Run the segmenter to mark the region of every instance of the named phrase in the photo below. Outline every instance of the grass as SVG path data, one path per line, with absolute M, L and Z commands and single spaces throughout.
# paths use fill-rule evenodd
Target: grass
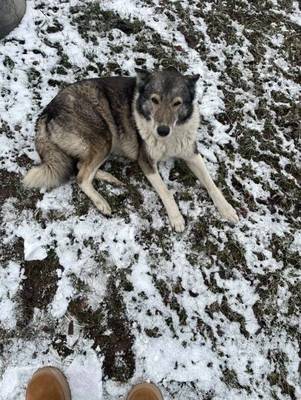
M 77 251 L 78 259 L 88 250 L 99 271 L 106 275 L 105 295 L 94 309 L 88 304 L 93 288 L 83 276 L 71 272 L 69 276 L 75 294 L 69 300 L 68 313 L 80 326 L 83 337 L 91 340 L 93 349 L 104 358 L 103 368 L 105 379 L 127 383 L 134 377 L 141 359 L 137 360 L 135 345 L 137 332 L 152 340 L 170 337 L 178 340 L 184 349 L 194 341 L 208 345 L 221 372 L 220 381 L 229 396 L 239 393 L 242 398 L 297 399 L 298 387 L 282 338 L 294 347 L 301 339 L 295 322 L 300 316 L 301 302 L 299 276 L 299 250 L 293 247 L 295 234 L 300 228 L 300 170 L 298 162 L 300 131 L 299 120 L 300 108 L 290 90 L 280 84 L 284 80 L 293 86 L 299 79 L 298 37 L 301 30 L 281 11 L 292 12 L 292 2 L 229 1 L 201 4 L 197 1 L 183 2 L 160 1 L 156 6 L 154 18 L 166 17 L 168 29 L 182 35 L 185 46 L 157 32 L 149 21 L 133 16 L 124 17 L 112 9 L 103 10 L 98 2 L 80 2 L 75 6 L 61 4 L 53 6 L 37 0 L 34 9 L 55 14 L 35 26 L 46 49 L 32 48 L 32 57 L 44 57 L 47 48 L 54 52 L 56 59 L 49 74 L 42 74 L 38 63 L 24 66 L 28 87 L 33 96 L 35 110 L 39 110 L 44 86 L 62 88 L 72 75 L 77 79 L 92 76 L 130 73 L 123 64 L 128 56 L 137 66 L 151 65 L 155 68 L 172 65 L 183 72 L 188 71 L 193 54 L 206 71 L 204 86 L 209 92 L 213 76 L 217 76 L 220 95 L 225 105 L 209 121 L 202 117 L 202 136 L 200 146 L 210 147 L 219 160 L 216 169 L 216 180 L 230 202 L 238 208 L 243 221 L 237 231 L 219 219 L 206 193 L 182 162 L 175 162 L 168 174 L 169 186 L 175 190 L 177 202 L 186 210 L 187 230 L 182 236 L 170 232 L 164 210 L 157 198 L 152 205 L 144 202 L 145 192 L 151 190 L 137 165 L 114 158 L 104 167 L 120 180 L 129 183 L 117 192 L 108 184 L 95 183 L 95 187 L 111 203 L 115 218 L 128 225 L 134 217 L 140 220 L 133 239 L 142 254 L 147 253 L 147 276 L 157 299 L 155 308 L 148 290 L 138 290 L 132 276 L 139 260 L 138 250 L 123 259 L 122 267 L 113 261 L 103 232 L 98 242 L 93 235 L 81 238 L 72 233 L 65 237 L 71 248 L 81 243 Z M 15 236 L 13 243 L 2 243 L 1 262 L 5 269 L 10 261 L 19 262 L 26 278 L 21 283 L 16 301 L 18 305 L 16 329 L 0 328 L 0 351 L 7 351 L 7 344 L 16 338 L 33 341 L 35 337 L 47 337 L 62 361 L 76 351 L 68 346 L 67 333 L 49 311 L 60 281 L 57 271 L 62 271 L 54 237 L 42 269 L 40 261 L 24 261 L 24 239 Z M 7 170 L 4 158 L 0 172 L 1 181 L 6 183 L 1 192 L 1 203 L 11 198 L 21 222 L 26 214 L 44 230 L 52 221 L 65 225 L 67 217 L 52 211 L 45 215 L 35 206 L 44 195 L 37 191 L 25 191 L 21 184 L 21 174 Z M 227 352 L 227 329 L 236 327 L 239 343 L 253 344 L 257 337 L 264 345 L 258 348 L 269 366 L 259 380 L 250 355 L 245 371 L 227 364 L 233 355 Z M 58 42 L 55 34 L 65 30 L 56 14 L 67 6 L 69 23 L 87 44 L 83 52 L 87 67 L 75 67 L 65 42 Z M 203 391 L 198 381 L 173 382 L 166 379 L 160 382 L 170 394 L 185 389 L 195 398 L 213 399 L 220 394 L 218 387 Z M 254 304 L 245 304 L 246 309 L 251 309 L 258 326 L 257 333 L 250 334 L 246 315 L 242 311 L 243 299 L 232 287 L 239 279 L 254 292 Z M 72 181 L 72 217 L 83 220 L 94 213 L 94 206 Z M 0 131 L 9 140 L 16 141 L 26 135 L 22 126 L 13 126 L 3 113 Z M 229 128 L 231 139 L 228 143 L 217 144 L 212 119 Z M 28 168 L 32 161 L 21 149 L 10 156 L 20 169 Z M 286 72 L 267 56 L 266 48 L 272 49 L 290 65 Z M 6 73 L 12 76 L 18 62 L 7 55 L 2 59 Z M 272 218 L 271 232 L 260 232 L 259 216 Z M 263 198 L 246 188 L 249 182 L 261 186 L 268 196 Z M 109 48 L 102 59 L 98 59 L 99 41 L 106 39 Z M 13 98 L 13 88 L 6 82 L 1 89 L 2 98 Z M 145 325 L 142 316 L 146 319 L 155 315 L 160 321 L 151 326 Z M 154 214 L 165 224 L 162 228 L 152 228 Z M 5 40 L 23 47 L 27 42 L 13 38 Z M 43 313 L 42 322 L 34 319 L 35 308 Z M 254 102 L 253 113 L 243 110 L 250 100 Z M 2 234 L 7 236 L 5 216 L 2 212 Z M 276 46 L 272 39 L 280 32 L 283 39 Z M 279 338 L 277 351 L 269 338 L 273 336 Z M 24 122 L 33 119 L 32 112 L 24 117 Z M 144 6 L 155 6 L 154 1 L 148 0 Z M 126 45 L 122 39 L 131 37 L 131 43 Z M 106 226 L 108 220 L 95 216 Z M 282 224 L 284 235 L 275 228 Z M 214 365 L 212 360 L 207 366 L 210 370 Z M 176 246 L 184 243 L 183 251 Z M 116 248 L 122 243 L 116 239 Z M 131 243 L 122 244 L 122 250 Z M 121 39 L 115 40 L 116 31 Z

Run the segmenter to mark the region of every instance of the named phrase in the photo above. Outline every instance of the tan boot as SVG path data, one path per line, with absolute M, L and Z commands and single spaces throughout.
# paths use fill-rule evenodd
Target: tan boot
M 141 383 L 143 384 L 138 384 L 133 387 L 130 391 L 127 397 L 127 400 L 164 400 L 160 391 L 154 384 L 146 383 Z
M 26 394 L 26 400 L 71 400 L 71 395 L 69 385 L 65 377 L 62 372 L 58 369 L 53 367 L 44 367 L 37 370 L 33 375 L 27 387 Z

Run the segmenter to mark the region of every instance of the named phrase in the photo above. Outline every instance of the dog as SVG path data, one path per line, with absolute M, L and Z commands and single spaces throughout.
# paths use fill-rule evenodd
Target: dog
M 31 188 L 54 188 L 67 181 L 74 170 L 74 163 L 77 163 L 78 172 L 76 178 L 77 182 L 81 189 L 104 215 L 111 215 L 111 209 L 108 203 L 92 186 L 93 178 L 121 185 L 120 181 L 109 173 L 100 169 L 111 153 L 123 156 L 138 163 L 146 177 L 158 194 L 166 209 L 172 228 L 177 232 L 182 232 L 185 228 L 185 222 L 173 197 L 159 174 L 157 166 L 158 162 L 172 157 L 182 159 L 206 189 L 223 218 L 232 223 L 238 222 L 238 216 L 234 209 L 226 200 L 211 178 L 203 160 L 197 149 L 197 132 L 200 120 L 196 96 L 196 84 L 200 75 L 184 75 L 171 67 L 161 71 L 153 72 L 136 68 L 136 77 L 111 77 L 82 80 L 63 89 L 56 96 L 46 107 L 37 121 L 35 144 L 41 159 L 41 164 L 32 168 L 24 177 L 24 186 Z

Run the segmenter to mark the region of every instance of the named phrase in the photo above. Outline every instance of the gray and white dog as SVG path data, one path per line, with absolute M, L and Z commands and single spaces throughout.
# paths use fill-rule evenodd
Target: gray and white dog
M 174 199 L 158 173 L 157 162 L 173 157 L 182 159 L 205 187 L 221 215 L 232 224 L 238 221 L 237 213 L 226 200 L 211 178 L 196 145 L 199 117 L 195 87 L 200 75 L 183 75 L 176 70 L 171 68 L 153 73 L 136 69 L 137 77 L 113 77 L 85 80 L 72 84 L 59 92 L 43 111 L 37 122 L 37 130 L 35 143 L 42 162 L 39 166 L 33 167 L 24 178 L 25 187 L 53 189 L 68 179 L 73 172 L 75 161 L 78 169 L 77 182 L 83 191 L 103 214 L 110 215 L 112 210 L 106 200 L 93 188 L 93 178 L 118 184 L 122 183 L 109 173 L 100 169 L 111 153 L 121 155 L 138 162 L 144 174 L 157 192 L 165 207 L 172 227 L 179 233 L 185 229 L 185 222 Z

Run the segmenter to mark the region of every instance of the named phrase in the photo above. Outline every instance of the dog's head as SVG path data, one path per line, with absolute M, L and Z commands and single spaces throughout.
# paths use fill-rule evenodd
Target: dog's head
M 169 68 L 162 71 L 152 73 L 145 70 L 136 69 L 137 77 L 137 89 L 136 109 L 139 115 L 152 125 L 152 133 L 158 138 L 164 139 L 172 135 L 173 128 L 177 125 L 183 124 L 189 120 L 193 112 L 195 93 L 195 86 L 200 75 L 183 75 L 174 68 Z

